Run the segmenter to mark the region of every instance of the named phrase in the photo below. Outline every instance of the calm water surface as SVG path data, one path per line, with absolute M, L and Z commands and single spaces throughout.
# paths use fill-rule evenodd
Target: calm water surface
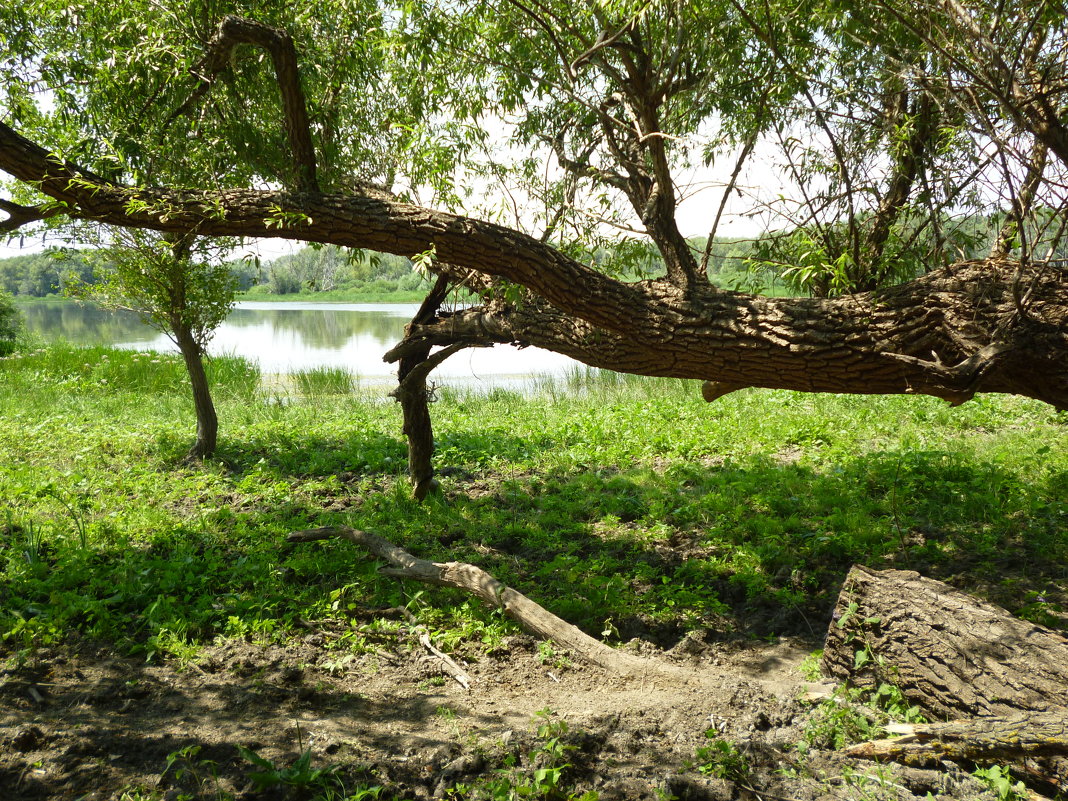
M 418 308 L 418 304 L 356 304 L 300 302 L 281 303 L 241 301 L 218 329 L 208 349 L 211 354 L 237 354 L 257 362 L 265 374 L 285 374 L 318 367 L 344 367 L 370 383 L 385 383 L 395 376 L 394 367 L 383 362 L 381 356 L 401 338 L 404 327 Z M 141 323 L 133 313 L 104 311 L 94 306 L 68 302 L 22 306 L 29 328 L 50 342 L 62 339 L 81 344 L 104 344 L 143 350 L 177 351 L 171 340 Z M 535 379 L 561 375 L 576 364 L 572 359 L 536 348 L 518 349 L 508 346 L 470 349 L 453 356 L 434 372 L 434 378 L 449 384 L 477 387 L 521 386 Z

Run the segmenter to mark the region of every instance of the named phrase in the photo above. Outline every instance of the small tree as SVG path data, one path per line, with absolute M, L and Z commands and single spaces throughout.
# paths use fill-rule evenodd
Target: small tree
M 197 421 L 196 440 L 190 452 L 191 458 L 211 457 L 217 446 L 218 418 L 210 393 L 203 357 L 215 330 L 233 308 L 237 281 L 226 264 L 208 262 L 205 251 L 195 252 L 197 244 L 193 236 L 157 236 L 141 232 L 124 232 L 112 247 L 98 251 L 96 269 L 98 283 L 91 285 L 82 283 L 69 290 L 69 294 L 96 302 L 105 308 L 130 310 L 139 314 L 143 322 L 168 336 L 181 352 L 190 378 Z
M 7 356 L 15 350 L 18 337 L 22 329 L 22 318 L 10 295 L 0 289 L 0 356 Z

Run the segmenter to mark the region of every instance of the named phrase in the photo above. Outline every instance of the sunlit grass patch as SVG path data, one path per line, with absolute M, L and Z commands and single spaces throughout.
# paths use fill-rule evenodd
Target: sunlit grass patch
M 335 395 L 350 395 L 357 389 L 358 379 L 351 371 L 340 367 L 319 367 L 294 372 L 291 377 L 294 384 L 299 394 L 308 397 L 315 397 Z
M 48 385 L 72 392 L 135 392 L 147 394 L 184 393 L 189 391 L 189 380 L 181 355 L 139 351 L 101 346 L 81 346 L 60 342 L 32 350 L 15 354 L 0 361 L 0 374 L 13 383 Z M 207 360 L 207 372 L 214 391 L 247 397 L 257 390 L 260 378 L 259 368 L 247 359 L 231 355 L 214 357 Z

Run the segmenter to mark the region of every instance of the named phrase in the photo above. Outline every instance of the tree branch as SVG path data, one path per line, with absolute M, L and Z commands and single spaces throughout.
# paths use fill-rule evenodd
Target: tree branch
M 25 206 L 0 198 L 0 210 L 8 214 L 8 218 L 0 223 L 0 233 L 10 233 L 25 225 L 63 214 L 67 211 L 58 204 L 49 204 L 38 206 Z
M 488 605 L 499 610 L 533 634 L 552 641 L 583 659 L 618 675 L 633 677 L 669 676 L 684 683 L 700 683 L 733 681 L 722 674 L 711 670 L 699 675 L 685 668 L 640 657 L 613 649 L 553 614 L 521 593 L 505 585 L 490 574 L 474 565 L 457 562 L 437 563 L 416 557 L 375 534 L 343 526 L 334 526 L 293 532 L 287 535 L 287 542 L 309 542 L 335 538 L 346 539 L 392 565 L 378 569 L 382 575 L 458 589 L 475 596 Z M 768 689 L 784 689 L 769 683 L 765 685 Z M 794 686 L 789 689 L 795 693 L 799 687 Z
M 1059 266 L 972 261 L 884 290 L 832 299 L 770 298 L 696 287 L 689 294 L 664 281 L 621 282 L 603 275 L 530 236 L 490 223 L 401 203 L 365 187 L 350 195 L 293 195 L 284 192 L 233 190 L 215 192 L 127 188 L 92 179 L 0 124 L 0 167 L 66 205 L 70 216 L 128 227 L 211 236 L 260 236 L 372 249 L 403 255 L 422 253 L 434 245 L 443 270 L 468 270 L 520 284 L 531 292 L 522 306 L 467 310 L 413 331 L 418 336 L 440 335 L 445 345 L 465 335 L 544 346 L 596 366 L 632 373 L 709 380 L 726 384 L 828 392 L 885 393 L 922 392 L 958 401 L 963 392 L 1012 392 L 1068 408 L 1068 285 Z M 1015 315 L 1014 288 L 1020 280 L 1033 282 L 1027 316 Z M 974 381 L 928 358 L 933 350 L 947 363 L 981 367 Z M 988 344 L 1008 348 L 987 364 L 967 361 Z
M 305 192 L 319 192 L 316 162 L 305 98 L 299 75 L 298 59 L 294 43 L 288 32 L 251 20 L 228 14 L 221 22 L 214 37 L 207 47 L 205 55 L 193 73 L 202 82 L 182 107 L 172 115 L 172 119 L 184 112 L 207 91 L 218 76 L 229 68 L 231 54 L 239 45 L 247 44 L 263 48 L 270 55 L 281 94 L 284 117 L 284 127 L 294 163 L 297 190 Z

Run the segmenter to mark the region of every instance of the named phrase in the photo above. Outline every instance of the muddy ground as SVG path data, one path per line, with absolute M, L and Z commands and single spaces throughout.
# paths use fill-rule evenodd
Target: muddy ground
M 232 641 L 207 649 L 198 664 L 146 664 L 85 641 L 39 652 L 25 665 L 0 672 L 0 799 L 31 801 L 39 799 L 253 799 L 314 797 L 291 784 L 262 788 L 249 777 L 257 769 L 237 751 L 242 745 L 280 767 L 291 766 L 304 749 L 311 748 L 312 767 L 338 766 L 333 778 L 319 785 L 321 798 L 353 798 L 360 787 L 381 786 L 380 798 L 414 799 L 504 797 L 489 795 L 489 781 L 513 788 L 547 765 L 546 743 L 550 734 L 560 735 L 568 765 L 559 776 L 565 799 L 592 790 L 602 799 L 877 799 L 992 799 L 996 797 L 964 771 L 882 767 L 847 759 L 834 750 L 796 750 L 817 709 L 799 698 L 805 687 L 798 666 L 818 643 L 799 641 L 728 643 L 692 636 L 665 654 L 642 644 L 642 654 L 689 666 L 695 680 L 617 680 L 596 668 L 545 655 L 533 638 L 516 635 L 495 651 L 464 662 L 473 682 L 467 691 L 445 673 L 441 662 L 420 645 L 414 633 L 403 628 L 376 653 L 341 662 L 316 631 L 287 648 Z M 734 747 L 721 778 L 701 773 L 695 755 L 713 728 Z M 536 728 L 547 720 L 568 724 L 541 735 Z

